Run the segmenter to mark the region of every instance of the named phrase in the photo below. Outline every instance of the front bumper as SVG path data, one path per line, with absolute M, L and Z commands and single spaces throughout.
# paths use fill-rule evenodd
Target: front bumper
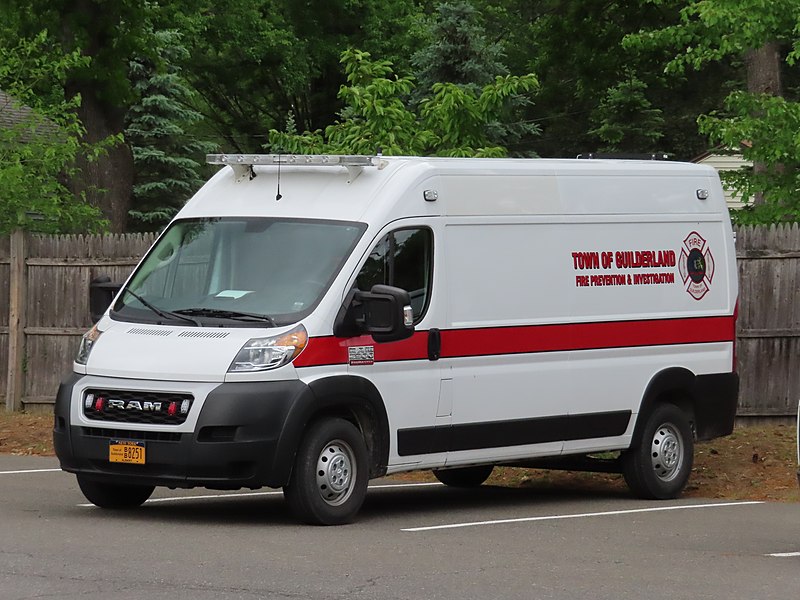
M 73 423 L 70 414 L 73 390 L 83 377 L 74 374 L 62 383 L 58 393 L 55 409 L 54 446 L 62 468 L 66 471 L 111 482 L 140 485 L 153 485 L 177 488 L 204 487 L 215 489 L 257 488 L 262 486 L 281 487 L 287 483 L 293 458 L 280 450 L 285 423 L 293 406 L 310 391 L 304 383 L 296 380 L 247 383 L 223 383 L 210 391 L 201 406 L 193 432 L 178 432 L 168 427 L 131 429 L 129 425 L 114 428 L 114 423 Z M 132 440 L 144 442 L 146 449 L 146 465 L 109 463 L 109 445 L 112 440 Z

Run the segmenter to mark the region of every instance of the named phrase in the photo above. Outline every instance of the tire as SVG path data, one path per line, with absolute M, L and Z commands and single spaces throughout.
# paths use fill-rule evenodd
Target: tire
M 647 418 L 639 446 L 631 449 L 623 454 L 623 472 L 626 483 L 634 494 L 644 499 L 670 499 L 678 497 L 685 487 L 691 472 L 693 461 L 694 442 L 691 428 L 685 413 L 673 404 L 663 404 L 656 407 Z
M 493 465 L 478 465 L 478 466 L 459 468 L 438 470 L 433 470 L 434 476 L 442 483 L 448 486 L 465 488 L 478 487 L 486 481 L 493 471 Z
M 368 454 L 362 434 L 356 426 L 344 419 L 333 418 L 319 421 L 311 425 L 300 444 L 289 483 L 284 489 L 284 495 L 294 515 L 305 523 L 321 525 L 338 525 L 352 522 L 364 502 L 369 477 Z
M 135 508 L 141 506 L 152 494 L 155 488 L 151 486 L 128 485 L 107 483 L 92 479 L 88 479 L 78 474 L 77 478 L 80 489 L 88 501 L 101 508 L 122 510 Z

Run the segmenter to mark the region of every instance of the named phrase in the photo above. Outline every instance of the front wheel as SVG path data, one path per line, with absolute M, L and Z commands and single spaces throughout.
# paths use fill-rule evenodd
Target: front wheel
M 656 407 L 647 418 L 639 445 L 623 454 L 623 474 L 630 489 L 638 496 L 649 499 L 669 499 L 678 497 L 685 487 L 691 472 L 693 461 L 693 434 L 685 413 L 673 404 L 663 404 Z
M 319 421 L 311 426 L 300 444 L 289 483 L 284 489 L 284 495 L 292 511 L 298 519 L 310 524 L 337 525 L 351 522 L 359 510 L 366 496 L 368 480 L 368 454 L 364 440 L 358 428 L 344 419 L 335 418 Z
M 154 486 L 127 485 L 123 484 L 107 483 L 77 475 L 77 480 L 80 488 L 87 500 L 98 507 L 108 509 L 131 509 L 140 506 L 151 496 L 154 490 Z

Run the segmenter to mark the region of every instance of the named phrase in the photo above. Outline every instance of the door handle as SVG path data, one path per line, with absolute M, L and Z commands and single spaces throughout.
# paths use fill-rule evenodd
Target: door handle
M 439 359 L 441 352 L 441 334 L 439 329 L 433 328 L 428 331 L 428 357 L 430 361 L 435 361 Z

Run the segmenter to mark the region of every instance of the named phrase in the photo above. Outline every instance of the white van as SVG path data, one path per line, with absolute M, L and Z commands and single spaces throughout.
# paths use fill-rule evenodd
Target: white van
M 733 234 L 718 176 L 711 167 L 654 161 L 428 158 L 338 156 L 210 155 L 210 163 L 225 165 L 184 207 L 138 265 L 107 311 L 83 339 L 72 374 L 60 387 L 55 408 L 55 447 L 63 469 L 76 474 L 85 497 L 102 508 L 128 508 L 142 504 L 156 487 L 225 489 L 280 487 L 297 517 L 310 523 L 335 524 L 352 521 L 364 499 L 369 479 L 403 471 L 431 469 L 445 485 L 478 486 L 496 465 L 565 467 L 620 471 L 638 497 L 673 498 L 681 493 L 691 472 L 694 441 L 731 433 L 739 390 L 734 358 L 737 280 Z M 590 454 L 617 452 L 620 458 L 591 459 Z

